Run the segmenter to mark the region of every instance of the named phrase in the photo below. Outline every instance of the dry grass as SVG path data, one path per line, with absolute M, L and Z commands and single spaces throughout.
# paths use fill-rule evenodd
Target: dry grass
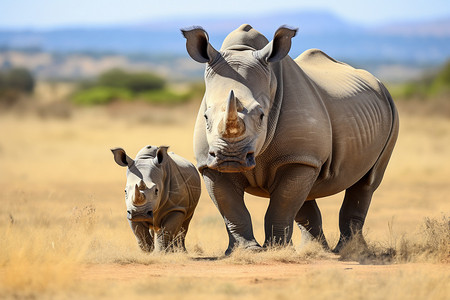
M 295 229 L 292 248 L 276 249 L 255 253 L 239 250 L 229 257 L 222 256 L 228 242 L 224 224 L 204 190 L 187 236 L 188 254 L 178 253 L 167 255 L 141 253 L 124 217 L 123 189 L 126 171 L 114 164 L 108 148 L 122 146 L 131 154 L 147 144 L 169 144 L 172 150 L 193 161 L 192 132 L 196 107 L 192 105 L 176 109 L 112 106 L 106 110 L 73 110 L 69 119 L 42 118 L 32 115 L 0 114 L 0 246 L 0 298 L 146 298 L 221 299 L 237 298 L 254 299 L 260 298 L 283 299 L 295 297 L 313 297 L 319 299 L 400 299 L 446 299 L 450 293 L 449 253 L 450 169 L 450 119 L 402 113 L 400 138 L 383 183 L 375 194 L 365 227 L 368 249 L 349 249 L 341 258 L 325 252 L 315 242 L 300 248 L 300 231 Z M 317 201 L 323 213 L 325 235 L 332 246 L 338 241 L 338 212 L 343 194 Z M 264 239 L 263 220 L 268 200 L 248 195 L 246 202 L 253 218 L 255 236 L 260 243 Z

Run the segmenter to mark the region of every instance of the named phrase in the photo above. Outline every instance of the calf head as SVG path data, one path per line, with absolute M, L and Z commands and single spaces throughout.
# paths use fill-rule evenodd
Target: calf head
M 273 41 L 269 43 L 261 34 L 248 25 L 243 25 L 227 37 L 220 51 L 215 50 L 209 42 L 208 34 L 201 27 L 182 31 L 185 38 L 187 51 L 194 60 L 201 63 L 206 63 L 204 104 L 201 109 L 205 120 L 205 130 L 209 149 L 207 167 L 223 172 L 244 172 L 255 167 L 255 158 L 260 152 L 263 147 L 267 132 L 269 114 L 277 88 L 277 81 L 271 64 L 278 62 L 288 54 L 291 44 L 291 38 L 296 35 L 296 30 L 282 27 L 276 31 Z
M 143 221 L 153 224 L 153 213 L 158 210 L 161 201 L 161 197 L 164 192 L 164 181 L 165 177 L 164 170 L 162 166 L 167 161 L 168 157 L 167 151 L 168 147 L 158 147 L 147 146 L 139 152 L 136 160 L 131 159 L 122 148 L 117 148 L 111 149 L 116 163 L 123 167 L 127 167 L 127 182 L 125 188 L 125 199 L 127 210 L 127 218 L 131 221 Z

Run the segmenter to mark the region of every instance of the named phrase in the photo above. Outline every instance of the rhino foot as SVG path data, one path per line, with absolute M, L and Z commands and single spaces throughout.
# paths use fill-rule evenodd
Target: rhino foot
M 366 242 L 362 234 L 359 233 L 354 235 L 349 238 L 348 238 L 341 236 L 338 243 L 334 249 L 333 248 L 332 252 L 337 254 L 350 253 L 356 253 L 356 252 L 360 253 L 368 251 L 368 247 Z
M 230 246 L 225 252 L 225 256 L 229 256 L 230 255 L 237 249 L 241 249 L 245 251 L 260 252 L 264 250 L 264 248 L 259 245 L 256 241 L 251 241 L 253 242 L 249 242 L 244 245 L 238 245 L 240 246 L 230 248 Z

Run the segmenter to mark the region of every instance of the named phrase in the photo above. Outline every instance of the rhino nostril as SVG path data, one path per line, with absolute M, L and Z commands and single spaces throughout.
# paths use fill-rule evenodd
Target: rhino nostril
M 209 155 L 213 157 L 216 157 L 216 154 L 213 152 L 209 152 Z
M 246 159 L 250 159 L 254 157 L 254 152 L 248 152 L 246 156 Z
M 152 211 L 148 211 L 147 214 L 149 217 L 153 217 L 153 212 Z

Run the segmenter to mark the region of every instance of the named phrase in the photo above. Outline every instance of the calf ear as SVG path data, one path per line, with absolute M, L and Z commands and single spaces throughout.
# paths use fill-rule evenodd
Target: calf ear
M 155 161 L 157 164 L 161 164 L 167 160 L 168 155 L 167 151 L 169 147 L 167 146 L 160 146 L 157 151 L 155 159 Z
M 196 61 L 202 63 L 211 63 L 219 53 L 214 49 L 209 42 L 209 38 L 207 32 L 203 28 L 199 27 L 194 27 L 191 29 L 181 29 L 182 34 L 186 39 L 186 48 L 189 55 Z
M 272 41 L 266 45 L 263 49 L 257 51 L 257 56 L 263 59 L 267 62 L 276 62 L 281 60 L 289 53 L 291 46 L 291 39 L 296 35 L 297 29 L 293 29 L 282 26 L 276 32 Z
M 134 162 L 134 160 L 129 157 L 126 153 L 124 149 L 120 148 L 113 148 L 111 150 L 114 156 L 114 159 L 117 164 L 124 167 L 127 166 L 127 167 L 131 166 Z

